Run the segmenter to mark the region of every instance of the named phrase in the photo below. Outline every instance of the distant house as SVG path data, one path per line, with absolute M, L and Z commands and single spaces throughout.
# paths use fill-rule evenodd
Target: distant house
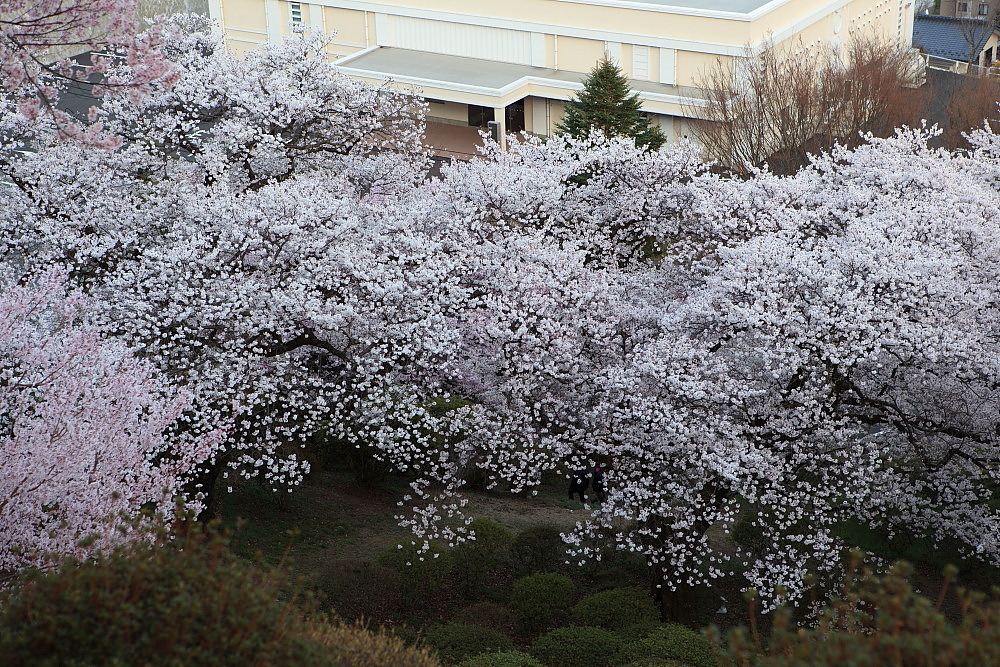
M 993 22 L 978 18 L 961 18 L 931 15 L 919 15 L 914 19 L 913 34 L 913 46 L 928 55 L 990 68 L 997 59 L 998 32 Z
M 742 58 L 747 46 L 757 46 L 769 40 L 801 53 L 820 48 L 840 48 L 855 37 L 877 37 L 909 48 L 912 34 L 913 0 L 504 0 L 486 3 L 452 0 L 318 0 L 291 2 L 284 0 L 210 0 L 211 15 L 222 22 L 230 48 L 238 53 L 281 38 L 295 24 L 328 33 L 337 31 L 329 54 L 345 73 L 378 85 L 388 80 L 416 89 L 430 101 L 428 121 L 478 127 L 490 120 L 501 124 L 501 131 L 525 131 L 548 136 L 562 118 L 564 102 L 582 89 L 581 82 L 599 59 L 606 56 L 619 63 L 642 101 L 642 107 L 670 140 L 689 135 L 689 122 L 704 99 L 699 83 L 701 75 L 720 59 Z
M 939 15 L 953 17 L 978 18 L 991 19 L 996 16 L 1000 8 L 1000 0 L 941 0 Z

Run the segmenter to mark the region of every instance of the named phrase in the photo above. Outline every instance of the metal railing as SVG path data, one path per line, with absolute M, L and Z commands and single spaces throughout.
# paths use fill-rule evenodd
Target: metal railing
M 985 66 L 970 63 L 926 54 L 921 54 L 925 61 L 927 68 L 942 71 L 946 71 L 958 74 L 983 77 L 996 77 L 1000 78 L 1000 70 L 996 64 Z

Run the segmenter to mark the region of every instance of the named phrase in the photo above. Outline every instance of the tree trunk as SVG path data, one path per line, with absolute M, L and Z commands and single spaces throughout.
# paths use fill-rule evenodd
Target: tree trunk
M 219 459 L 210 464 L 200 466 L 187 484 L 184 493 L 190 497 L 200 493 L 204 507 L 197 517 L 197 521 L 206 522 L 216 517 L 217 507 L 217 494 L 215 489 L 217 481 L 226 463 L 222 460 L 224 456 L 220 454 Z
M 666 581 L 660 580 L 660 586 L 655 592 L 655 597 L 659 608 L 662 621 L 677 623 L 688 626 L 697 626 L 702 624 L 699 614 L 699 598 L 704 589 L 684 584 L 677 585 L 676 590 L 671 590 Z

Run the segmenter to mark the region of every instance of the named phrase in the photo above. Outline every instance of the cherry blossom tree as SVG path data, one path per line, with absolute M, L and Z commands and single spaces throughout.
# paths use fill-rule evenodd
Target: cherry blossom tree
M 62 135 L 104 146 L 113 145 L 114 139 L 104 134 L 100 124 L 85 126 L 55 106 L 61 88 L 68 82 L 88 86 L 98 83 L 95 92 L 102 92 L 110 86 L 128 90 L 136 96 L 155 82 L 165 86 L 176 80 L 177 73 L 159 51 L 163 38 L 157 28 L 141 34 L 137 24 L 135 0 L 3 0 L 0 4 L 0 89 L 23 116 L 32 119 L 44 116 L 53 121 Z M 112 62 L 107 56 L 95 56 L 90 64 L 81 65 L 70 58 L 90 51 L 112 52 L 126 59 L 132 77 L 111 82 L 104 78 Z
M 129 141 L 112 151 L 76 146 L 40 131 L 28 156 L 9 148 L 0 231 L 5 262 L 36 264 L 52 256 L 95 301 L 95 319 L 194 397 L 184 425 L 195 430 L 226 420 L 235 423 L 223 450 L 199 480 L 206 493 L 225 472 L 260 478 L 275 488 L 293 487 L 309 470 L 298 449 L 319 434 L 368 447 L 414 478 L 406 522 L 420 538 L 465 539 L 461 492 L 465 472 L 474 467 L 512 491 L 531 490 L 545 473 L 599 460 L 610 468 L 608 501 L 568 537 L 581 557 L 599 557 L 603 545 L 643 553 L 661 575 L 664 589 L 706 584 L 739 571 L 766 596 L 780 584 L 797 596 L 806 569 L 834 569 L 839 560 L 838 526 L 845 521 L 957 540 L 990 563 L 998 560 L 997 511 L 991 508 L 998 463 L 997 139 L 984 131 L 967 155 L 930 150 L 920 130 L 815 157 L 812 166 L 785 178 L 759 170 L 740 180 L 713 175 L 685 144 L 644 152 L 630 142 L 600 137 L 513 142 L 508 153 L 489 145 L 482 159 L 445 168 L 442 179 L 423 182 L 420 105 L 402 95 L 349 82 L 322 61 L 322 47 L 301 37 L 240 60 L 223 53 L 210 30 L 177 21 L 167 52 L 186 74 L 173 88 L 106 104 L 106 120 Z M 732 556 L 718 538 L 740 518 L 755 522 L 768 548 Z
M 21 287 L 7 282 L 0 291 L 0 470 L 0 570 L 53 565 L 63 556 L 85 557 L 144 534 L 135 520 L 142 508 L 152 505 L 162 518 L 170 520 L 186 474 L 210 455 L 220 436 L 216 431 L 199 438 L 172 437 L 171 427 L 190 405 L 190 396 L 170 388 L 152 366 L 86 320 L 86 302 L 77 296 L 64 297 L 64 278 L 52 273 Z M 196 510 L 199 501 L 189 497 L 187 506 Z
M 578 324 L 588 343 L 605 353 L 598 363 L 578 349 L 570 356 L 581 373 L 560 385 L 550 382 L 560 361 L 558 341 L 550 340 L 519 388 L 539 413 L 521 427 L 543 444 L 531 426 L 558 424 L 548 463 L 570 454 L 608 461 L 615 477 L 609 500 L 572 538 L 582 556 L 597 556 L 607 542 L 646 554 L 669 588 L 707 584 L 732 572 L 734 565 L 709 529 L 727 530 L 743 515 L 753 522 L 771 548 L 737 557 L 750 583 L 769 595 L 780 585 L 797 596 L 807 569 L 835 569 L 839 562 L 838 523 L 852 522 L 963 542 L 970 553 L 996 563 L 998 515 L 988 504 L 996 491 L 998 421 L 996 206 L 993 135 L 982 133 L 978 152 L 968 157 L 929 150 L 921 132 L 903 132 L 853 150 L 837 149 L 794 177 L 780 178 L 761 171 L 746 181 L 678 171 L 643 188 L 628 159 L 613 161 L 620 176 L 578 184 L 569 175 L 590 172 L 584 150 L 567 158 L 557 146 L 523 145 L 487 164 L 471 164 L 447 175 L 464 217 L 481 217 L 497 228 L 544 228 L 564 243 L 576 233 L 584 243 L 597 237 L 587 218 L 564 203 L 584 193 L 611 215 L 626 215 L 640 207 L 643 230 L 656 230 L 662 253 L 621 267 L 607 292 L 617 296 L 607 338 Z M 669 151 L 634 163 L 662 174 Z M 558 409 L 572 414 L 573 428 L 558 417 Z M 563 287 L 590 292 L 581 280 Z M 591 291 L 602 306 L 615 301 Z
M 226 51 L 222 33 L 207 17 L 180 15 L 159 22 L 154 29 L 170 38 L 162 50 L 182 78 L 169 86 L 153 86 L 146 97 L 117 99 L 104 104 L 101 115 L 119 136 L 177 169 L 180 158 L 190 161 L 196 172 L 186 175 L 209 184 L 225 179 L 237 192 L 318 170 L 350 180 L 355 189 L 391 196 L 398 183 L 419 182 L 428 168 L 423 153 L 423 103 L 416 97 L 387 88 L 374 88 L 345 76 L 326 60 L 328 36 L 299 34 L 238 57 Z M 117 70 L 115 77 L 130 81 L 136 75 L 128 67 Z M 163 167 L 149 175 L 160 177 Z
M 279 485 L 295 485 L 307 468 L 295 450 L 319 428 L 368 438 L 373 430 L 420 431 L 409 422 L 427 417 L 421 405 L 434 396 L 435 380 L 422 383 L 450 345 L 447 323 L 432 295 L 449 271 L 449 254 L 438 251 L 439 237 L 404 220 L 406 209 L 388 205 L 390 195 L 405 203 L 423 177 L 427 160 L 419 151 L 423 106 L 407 95 L 368 88 L 341 76 L 323 60 L 323 41 L 298 37 L 239 61 L 219 48 L 219 36 L 198 19 L 176 19 L 164 29 L 179 37 L 167 51 L 186 74 L 171 90 L 154 90 L 146 98 L 114 100 L 105 109 L 127 143 L 113 151 L 81 147 L 40 132 L 31 155 L 16 155 L 6 173 L 15 190 L 5 223 L 9 257 L 24 258 L 50 252 L 69 266 L 72 278 L 106 303 L 105 324 L 193 392 L 202 424 L 235 418 L 229 446 L 202 481 L 205 492 L 226 464 Z
M 697 263 L 704 280 L 664 316 L 665 333 L 639 355 L 643 366 L 626 370 L 619 384 L 642 382 L 652 390 L 646 396 L 631 394 L 634 402 L 615 425 L 625 447 L 617 469 L 632 478 L 597 525 L 629 548 L 643 550 L 664 570 L 668 582 L 705 583 L 726 573 L 706 531 L 712 526 L 729 526 L 747 509 L 769 548 L 747 560 L 748 581 L 768 593 L 780 585 L 797 594 L 807 568 L 835 568 L 841 543 L 834 534 L 838 523 L 851 521 L 937 538 L 955 538 L 988 562 L 998 562 L 998 515 L 987 503 L 994 495 L 998 459 L 997 272 L 997 195 L 990 180 L 975 177 L 969 167 L 981 161 L 930 151 L 920 132 L 905 132 L 851 151 L 839 148 L 788 180 L 761 174 L 747 182 L 707 179 L 698 217 L 715 221 L 720 237 L 715 251 Z M 657 520 L 637 531 L 616 529 L 624 504 L 637 519 L 651 513 L 650 487 L 661 489 Z

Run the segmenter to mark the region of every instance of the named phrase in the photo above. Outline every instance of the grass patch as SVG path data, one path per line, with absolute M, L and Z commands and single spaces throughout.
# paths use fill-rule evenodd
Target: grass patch
M 847 543 L 890 561 L 906 560 L 921 569 L 931 569 L 940 573 L 947 565 L 953 565 L 959 569 L 960 585 L 988 591 L 1000 578 L 1000 568 L 980 560 L 968 557 L 957 540 L 943 540 L 936 542 L 929 538 L 902 534 L 890 537 L 884 529 L 874 529 L 854 521 L 838 524 L 832 532 Z
M 219 511 L 224 525 L 233 529 L 232 550 L 239 556 L 250 558 L 259 554 L 268 562 L 275 563 L 290 555 L 314 552 L 327 548 L 332 541 L 348 538 L 352 531 L 351 526 L 326 514 L 323 507 L 310 506 L 307 487 L 290 494 L 276 494 L 250 481 L 234 485 L 234 491 L 221 499 Z

